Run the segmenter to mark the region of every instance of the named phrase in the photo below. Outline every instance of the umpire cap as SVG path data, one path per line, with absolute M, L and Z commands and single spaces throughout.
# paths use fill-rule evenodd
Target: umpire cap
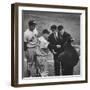
M 51 30 L 56 29 L 58 27 L 56 25 L 52 25 L 51 28 Z
M 63 25 L 59 25 L 58 28 L 59 32 L 60 31 L 64 28 Z

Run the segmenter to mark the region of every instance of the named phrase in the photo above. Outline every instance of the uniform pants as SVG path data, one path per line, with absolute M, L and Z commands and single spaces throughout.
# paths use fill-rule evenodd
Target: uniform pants
M 33 48 L 28 48 L 27 51 L 27 68 L 29 72 L 29 74 L 31 77 L 35 77 L 36 75 L 36 47 L 31 47 Z
M 37 65 L 38 73 L 41 74 L 39 75 L 43 77 L 48 76 L 48 67 L 47 60 L 47 56 L 39 56 L 38 54 L 37 59 Z

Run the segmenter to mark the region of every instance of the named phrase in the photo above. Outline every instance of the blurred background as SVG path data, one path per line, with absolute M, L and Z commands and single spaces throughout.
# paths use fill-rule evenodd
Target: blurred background
M 39 33 L 39 36 L 43 35 L 42 34 L 43 29 L 47 29 L 50 30 L 50 26 L 54 24 L 58 26 L 58 25 L 62 25 L 64 26 L 64 30 L 69 33 L 70 33 L 72 37 L 74 40 L 73 44 L 75 47 L 79 55 L 80 55 L 80 47 L 79 49 L 80 45 L 80 14 L 73 13 L 69 13 L 55 12 L 51 12 L 35 11 L 29 11 L 31 10 L 27 11 L 26 10 L 24 11 L 23 9 L 22 14 L 22 28 L 23 32 L 22 37 L 24 33 L 24 32 L 28 27 L 28 21 L 31 20 L 35 20 L 37 24 L 37 29 Z M 50 54 L 48 58 L 48 66 L 49 76 L 53 76 L 54 75 L 53 58 L 52 54 Z M 27 61 L 25 57 L 23 56 L 24 59 L 23 62 L 22 66 L 23 70 L 23 77 L 27 77 L 28 76 L 27 73 L 27 64 L 26 60 Z M 74 73 L 72 74 L 76 75 L 80 75 L 80 60 L 74 68 Z

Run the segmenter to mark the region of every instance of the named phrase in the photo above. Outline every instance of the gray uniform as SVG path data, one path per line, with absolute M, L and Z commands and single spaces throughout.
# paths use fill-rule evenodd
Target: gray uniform
M 37 39 L 36 35 L 38 34 L 37 30 L 35 29 L 33 32 L 28 29 L 24 32 L 24 42 L 27 42 L 27 47 L 26 54 L 27 52 L 26 56 L 27 60 L 28 69 L 30 72 L 30 76 L 35 77 L 36 75 L 36 68 L 35 63 L 36 65 L 35 61 L 36 63 L 36 53 L 37 43 Z

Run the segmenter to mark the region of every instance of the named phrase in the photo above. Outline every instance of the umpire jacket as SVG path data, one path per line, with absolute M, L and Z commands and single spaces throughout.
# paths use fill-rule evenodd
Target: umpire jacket
M 64 49 L 64 47 L 68 47 L 72 45 L 71 44 L 72 40 L 71 35 L 66 32 L 64 32 L 64 33 L 61 37 L 58 32 L 58 38 L 56 39 L 53 33 L 49 36 L 48 40 L 50 44 L 49 43 L 48 47 L 52 53 L 53 49 L 57 54 L 62 52 Z M 56 45 L 61 45 L 61 48 L 57 48 Z

